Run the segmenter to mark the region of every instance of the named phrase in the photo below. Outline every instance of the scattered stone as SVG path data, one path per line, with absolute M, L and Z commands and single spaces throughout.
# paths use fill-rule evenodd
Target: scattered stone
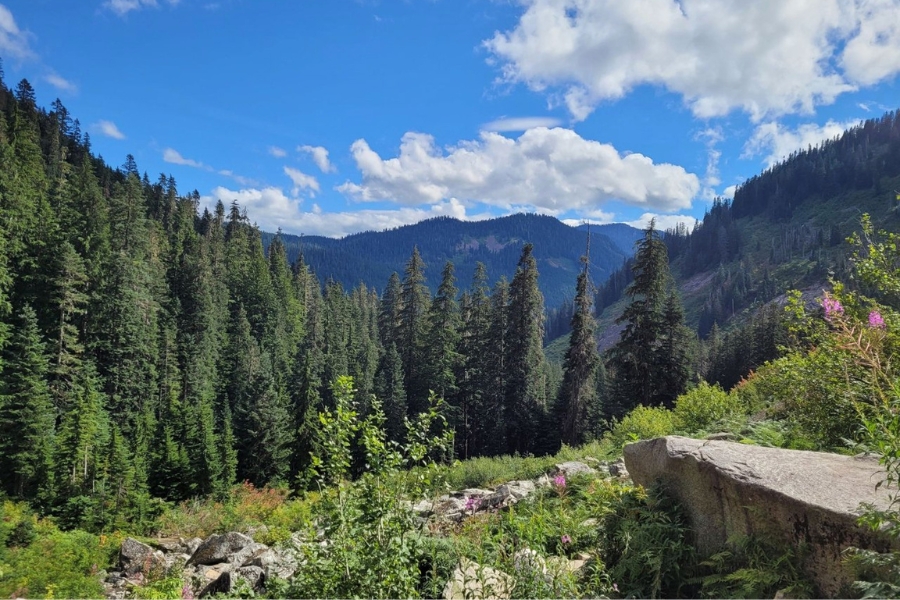
M 213 535 L 206 539 L 196 550 L 188 561 L 188 565 L 203 564 L 212 564 L 224 562 L 228 556 L 236 552 L 249 545 L 254 543 L 252 539 L 245 535 L 235 532 L 231 532 L 221 535 Z
M 480 565 L 463 557 L 445 586 L 442 596 L 445 600 L 464 599 L 506 599 L 510 598 L 515 582 L 511 576 L 493 568 Z
M 706 437 L 707 440 L 730 441 L 737 441 L 741 439 L 739 435 L 729 432 L 720 432 L 718 433 L 711 434 Z
M 158 558 L 154 554 L 153 548 L 146 544 L 132 538 L 127 538 L 121 543 L 119 559 L 120 565 L 127 576 L 131 576 L 141 572 L 150 570 L 158 562 Z
M 547 487 L 551 486 L 553 483 L 551 478 L 547 474 L 543 474 L 534 481 L 535 485 L 540 488 Z
M 886 510 L 896 489 L 885 485 L 876 489 L 876 484 L 884 479 L 884 473 L 877 460 L 870 458 L 856 458 L 827 453 L 767 448 L 724 441 L 698 440 L 673 436 L 625 445 L 625 460 L 634 481 L 646 487 L 658 481 L 682 504 L 690 521 L 700 555 L 708 555 L 723 548 L 730 537 L 762 532 L 794 545 L 805 545 L 808 550 L 802 569 L 815 584 L 821 597 L 835 597 L 852 577 L 842 559 L 842 551 L 850 545 L 882 552 L 891 549 L 892 543 L 888 537 L 857 525 L 861 503 L 868 503 L 880 510 Z
M 629 474 L 625 464 L 624 460 L 620 458 L 619 460 L 608 465 L 608 471 L 609 475 L 616 477 L 623 478 L 628 478 Z
M 575 475 L 581 475 L 585 474 L 590 475 L 596 475 L 598 474 L 597 470 L 582 462 L 576 461 L 568 461 L 555 465 L 555 470 L 554 475 L 563 475 L 567 477 Z

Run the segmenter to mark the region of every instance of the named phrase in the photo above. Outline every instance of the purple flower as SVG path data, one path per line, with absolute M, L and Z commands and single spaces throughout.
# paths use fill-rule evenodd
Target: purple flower
M 181 596 L 182 600 L 194 600 L 194 596 L 191 588 L 189 584 L 185 583 L 181 591 Z
M 871 311 L 868 316 L 868 322 L 870 327 L 880 329 L 884 329 L 886 326 L 885 322 L 880 312 L 876 311 Z
M 561 542 L 564 544 L 570 544 L 571 542 L 571 537 L 567 534 L 565 534 L 561 536 Z
M 566 480 L 564 475 L 557 475 L 554 479 L 553 481 L 556 486 L 560 488 L 565 488 L 566 486 Z
M 615 592 L 619 592 L 619 589 L 616 582 L 612 584 L 612 588 Z
M 465 510 L 468 511 L 475 511 L 479 508 L 480 504 L 480 499 L 474 497 L 470 497 L 466 499 Z
M 825 319 L 831 321 L 836 316 L 844 315 L 844 309 L 839 300 L 829 297 L 825 297 L 823 300 L 823 306 L 825 313 Z

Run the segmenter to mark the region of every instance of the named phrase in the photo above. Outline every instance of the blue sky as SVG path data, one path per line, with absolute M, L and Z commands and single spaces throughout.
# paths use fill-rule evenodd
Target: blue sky
M 160 173 L 173 174 L 182 193 L 197 189 L 207 204 L 237 199 L 263 229 L 334 236 L 395 226 L 443 214 L 472 220 L 524 210 L 551 214 L 568 221 L 644 223 L 654 214 L 663 226 L 701 216 L 713 197 L 733 194 L 734 186 L 794 150 L 830 138 L 857 122 L 897 108 L 900 65 L 900 0 L 329 0 L 3 0 L 0 4 L 0 49 L 8 86 L 27 77 L 46 107 L 58 96 L 91 136 L 94 151 L 116 166 L 130 153 L 154 181 Z

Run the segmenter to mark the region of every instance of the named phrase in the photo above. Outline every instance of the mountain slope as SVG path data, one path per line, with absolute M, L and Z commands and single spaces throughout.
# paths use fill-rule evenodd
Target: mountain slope
M 555 307 L 573 295 L 576 275 L 587 244 L 587 233 L 584 229 L 571 227 L 552 217 L 532 214 L 518 214 L 484 221 L 468 222 L 442 217 L 381 232 L 365 232 L 337 239 L 314 236 L 282 235 L 290 261 L 301 255 L 323 282 L 331 277 L 349 289 L 362 281 L 381 290 L 394 270 L 401 274 L 414 246 L 418 247 L 426 266 L 426 283 L 434 291 L 438 284 L 442 267 L 448 259 L 454 263 L 460 287 L 468 287 L 477 261 L 485 263 L 491 282 L 502 276 L 512 279 L 523 244 L 533 242 L 540 275 L 539 283 L 548 307 Z M 617 224 L 613 226 L 590 226 L 591 275 L 594 281 L 603 281 L 631 254 L 627 239 L 640 231 L 627 225 Z M 270 243 L 273 234 L 264 234 L 264 244 Z M 608 230 L 615 232 L 616 242 L 604 233 Z

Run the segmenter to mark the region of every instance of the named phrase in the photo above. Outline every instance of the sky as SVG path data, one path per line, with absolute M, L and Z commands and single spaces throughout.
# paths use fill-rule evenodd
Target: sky
M 237 200 L 261 229 L 297 234 L 336 236 L 394 227 L 437 216 L 480 219 L 525 211 L 553 215 L 571 224 L 621 222 L 642 226 L 654 217 L 662 228 L 700 218 L 715 197 L 731 197 L 737 185 L 798 149 L 817 144 L 900 105 L 900 0 L 257 0 L 2 0 L 0 7 L 0 52 L 8 87 L 27 77 L 44 107 L 58 97 L 91 136 L 93 151 L 119 167 L 130 153 L 154 182 L 162 174 L 174 176 L 181 194 L 197 189 L 205 206 Z

